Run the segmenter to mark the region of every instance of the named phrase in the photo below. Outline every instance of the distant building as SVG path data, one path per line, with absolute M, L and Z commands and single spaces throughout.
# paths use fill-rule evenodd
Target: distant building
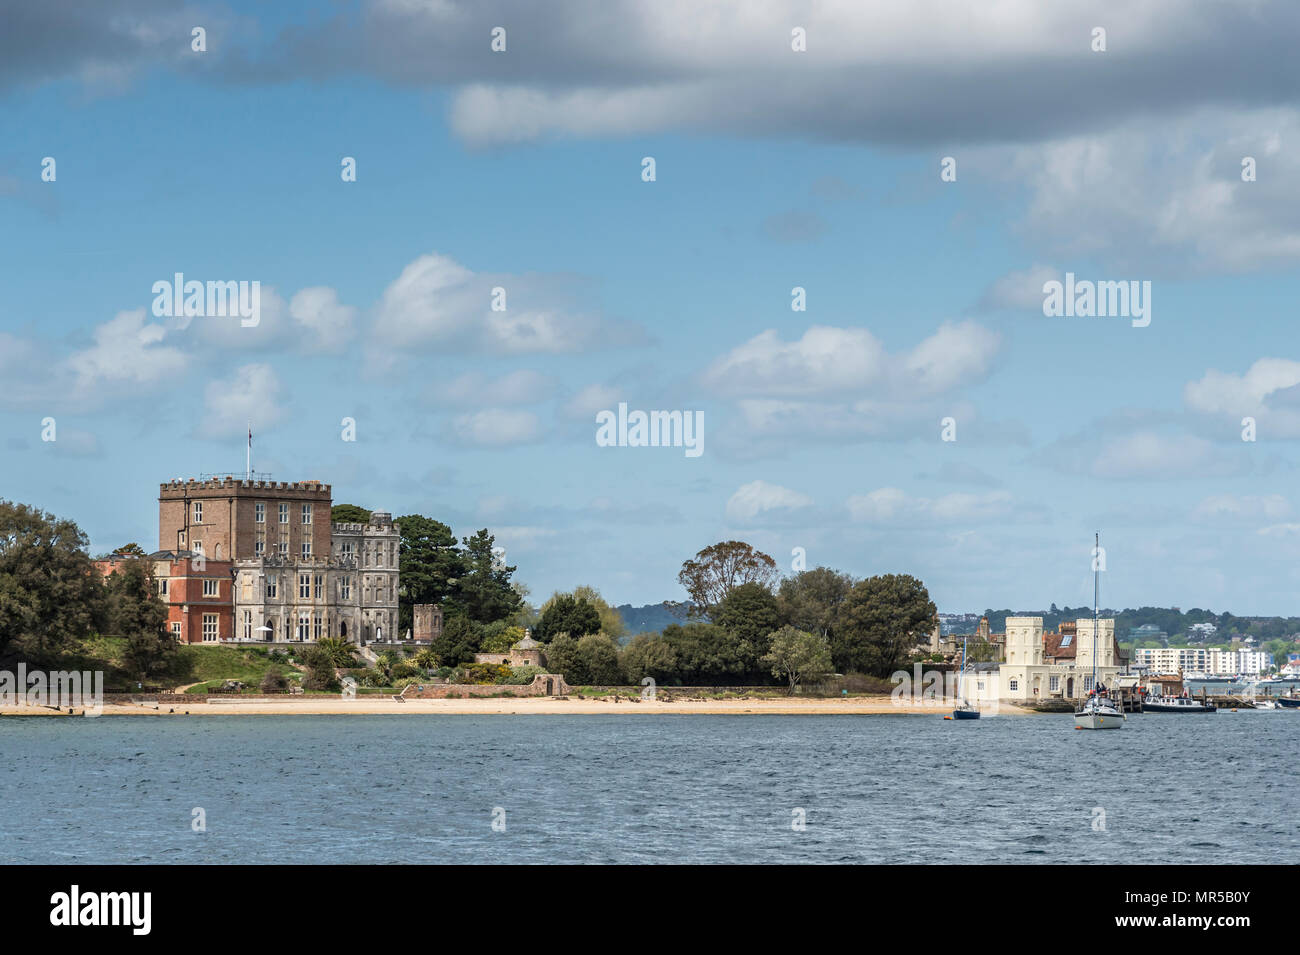
M 1196 647 L 1166 647 L 1162 648 L 1141 648 L 1133 650 L 1134 662 L 1154 673 L 1179 673 L 1212 676 L 1245 676 L 1260 675 L 1268 670 L 1272 661 L 1271 655 L 1265 652 L 1245 649 L 1227 649 Z

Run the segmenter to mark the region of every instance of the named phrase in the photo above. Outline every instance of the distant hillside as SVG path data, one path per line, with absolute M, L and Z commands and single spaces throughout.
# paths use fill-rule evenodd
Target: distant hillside
M 644 632 L 660 633 L 669 625 L 673 623 L 681 624 L 686 622 L 684 605 L 675 612 L 663 603 L 634 607 L 628 603 L 615 608 L 622 618 L 626 627 L 626 633 L 628 637 Z

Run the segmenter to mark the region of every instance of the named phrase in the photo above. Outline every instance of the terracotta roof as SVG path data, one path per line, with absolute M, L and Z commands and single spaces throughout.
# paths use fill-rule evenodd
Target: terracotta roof
M 1061 642 L 1066 635 L 1074 638 L 1075 634 L 1066 634 L 1059 632 L 1045 632 L 1043 636 L 1044 642 L 1044 656 L 1060 659 L 1072 659 L 1076 657 L 1077 646 L 1076 641 L 1072 639 L 1066 646 L 1062 647 Z

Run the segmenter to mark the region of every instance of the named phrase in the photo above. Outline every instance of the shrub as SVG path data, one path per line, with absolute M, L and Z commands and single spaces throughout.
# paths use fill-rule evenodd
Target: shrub
M 262 679 L 260 686 L 261 691 L 268 694 L 285 692 L 288 687 L 288 681 L 278 667 L 274 667 L 267 670 Z

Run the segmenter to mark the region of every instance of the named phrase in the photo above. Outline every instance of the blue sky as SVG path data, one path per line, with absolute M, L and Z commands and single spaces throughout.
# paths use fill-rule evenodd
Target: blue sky
M 336 501 L 444 519 L 461 535 L 489 526 L 536 599 L 585 582 L 616 603 L 680 599 L 679 564 L 716 540 L 744 538 L 790 569 L 792 552 L 854 574 L 915 573 L 944 611 L 1087 603 L 1093 530 L 1108 550 L 1104 602 L 1294 615 L 1300 538 L 1296 477 L 1300 375 L 1293 328 L 1300 246 L 1297 67 L 1271 57 L 1279 37 L 1296 37 L 1297 13 L 1280 4 L 1235 5 L 1007 3 L 995 20 L 970 21 L 959 3 L 875 5 L 719 4 L 709 19 L 669 5 L 619 0 L 594 17 L 583 5 L 381 0 L 350 5 L 130 2 L 45 4 L 0 28 L 0 248 L 5 266 L 0 311 L 0 494 L 77 519 L 97 550 L 155 540 L 159 481 L 243 468 L 245 421 L 252 421 L 256 470 L 333 483 Z M 261 281 L 261 325 L 201 316 L 187 325 L 151 314 L 152 284 L 180 272 L 190 279 Z M 1153 319 L 1044 317 L 1042 283 L 1070 271 L 1082 279 L 1151 281 Z M 595 413 L 622 402 L 635 409 L 703 411 L 706 449 L 597 447 Z M 507 51 L 488 50 L 494 24 L 507 26 Z M 808 29 L 807 52 L 790 50 L 791 26 Z M 957 181 L 940 181 L 942 157 L 957 158 Z M 790 310 L 792 287 L 807 289 L 807 312 Z M 357 182 L 341 181 L 342 157 L 356 157 Z M 1107 50 L 1090 49 L 1094 25 L 1107 26 Z M 206 52 L 191 50 L 192 26 L 208 30 Z M 956 441 L 941 441 L 940 418 L 956 418 Z M 495 286 L 507 289 L 506 313 L 488 307 Z M 655 157 L 657 181 L 641 181 L 642 157 Z M 357 441 L 340 440 L 342 418 L 356 419 Z M 1257 159 L 1257 180 L 1241 181 L 1244 156 Z M 1257 440 L 1240 440 L 1245 416 L 1257 420 Z M 40 179 L 45 156 L 57 160 L 56 181 Z M 57 440 L 42 441 L 44 418 L 56 419 Z

